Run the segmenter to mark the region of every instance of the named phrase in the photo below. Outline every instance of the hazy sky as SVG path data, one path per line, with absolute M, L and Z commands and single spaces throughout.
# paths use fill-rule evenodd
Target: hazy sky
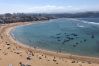
M 23 13 L 21 12 L 29 13 L 27 12 L 34 13 L 45 13 L 43 12 L 49 13 L 53 13 L 51 12 L 55 13 L 66 12 L 71 12 L 86 11 L 90 11 L 94 10 L 95 11 L 99 10 L 99 0 L 0 0 L 0 13 L 14 13 L 15 11 L 15 13 L 19 12 Z

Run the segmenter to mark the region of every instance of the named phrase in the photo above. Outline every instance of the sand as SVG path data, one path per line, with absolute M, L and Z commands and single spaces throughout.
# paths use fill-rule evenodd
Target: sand
M 16 66 L 21 66 L 21 64 L 35 66 L 99 66 L 99 58 L 89 57 L 84 56 L 80 56 L 69 54 L 65 54 L 49 51 L 36 48 L 32 48 L 28 46 L 24 45 L 21 43 L 12 38 L 10 34 L 9 33 L 11 30 L 17 26 L 22 25 L 28 25 L 32 23 L 24 22 L 26 23 L 18 22 L 20 23 L 15 23 L 0 25 L 0 66 L 11 66 L 9 65 Z

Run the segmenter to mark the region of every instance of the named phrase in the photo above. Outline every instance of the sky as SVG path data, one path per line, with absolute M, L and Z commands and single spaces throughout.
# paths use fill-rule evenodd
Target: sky
M 92 11 L 98 11 L 99 9 L 99 0 L 0 0 L 0 14 L 7 13 L 62 13 L 67 12 L 72 13 L 77 12 Z

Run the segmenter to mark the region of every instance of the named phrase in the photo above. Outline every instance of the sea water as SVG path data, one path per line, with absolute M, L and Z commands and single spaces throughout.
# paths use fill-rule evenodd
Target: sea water
M 32 47 L 37 47 L 39 48 L 48 50 L 53 51 L 65 53 L 76 54 L 76 55 L 93 56 L 99 56 L 99 25 L 98 21 L 99 23 L 99 18 L 82 18 L 78 19 L 78 18 L 73 19 L 71 18 L 59 18 L 61 19 L 57 19 L 46 21 L 41 21 L 41 23 L 34 24 L 23 26 L 18 26 L 14 29 L 11 31 L 11 35 L 13 35 L 13 36 L 17 41 L 22 42 L 22 43 Z

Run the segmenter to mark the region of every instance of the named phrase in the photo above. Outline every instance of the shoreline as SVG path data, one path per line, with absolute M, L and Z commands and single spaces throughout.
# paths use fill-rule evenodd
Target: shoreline
M 61 59 L 59 58 L 64 59 L 71 61 L 73 60 L 81 62 L 92 63 L 93 64 L 94 63 L 99 64 L 99 58 L 92 57 L 82 56 L 74 55 L 66 53 L 66 54 L 54 52 L 52 51 L 42 50 L 42 49 L 30 47 L 19 42 L 14 39 L 13 38 L 10 34 L 10 31 L 16 27 L 16 26 L 27 25 L 34 24 L 32 23 L 24 22 L 26 23 L 19 23 L 7 24 L 3 26 L 2 25 L 1 31 L 4 39 L 5 38 L 8 40 L 7 43 L 12 42 L 10 43 L 17 47 L 19 47 L 24 50 L 27 51 L 35 53 L 39 53 L 43 54 L 47 56 L 50 56 L 56 58 L 57 58 Z M 35 23 L 35 22 L 34 21 L 34 23 Z M 37 21 L 37 23 L 38 23 L 38 22 Z M 3 30 L 3 31 L 2 32 L 2 30 Z
M 34 48 L 22 43 L 17 41 L 17 40 L 13 38 L 14 37 L 10 35 L 10 32 L 16 27 L 18 26 L 15 26 L 8 29 L 10 30 L 6 31 L 9 33 L 7 33 L 10 37 L 10 39 L 19 45 L 32 50 L 36 49 L 37 52 L 43 52 L 48 54 L 49 55 L 50 54 L 54 56 L 54 54 L 57 55 L 55 54 L 60 54 L 56 56 L 60 57 L 59 56 L 65 57 L 63 56 L 69 56 L 73 57 L 84 58 L 89 59 L 87 58 L 91 59 L 89 58 L 93 59 L 97 59 L 98 58 L 99 61 L 99 58 L 97 57 L 83 56 L 81 55 L 75 55 L 68 53 L 59 53 L 52 51 L 46 49 Z M 17 25 L 20 26 L 24 26 L 34 24 L 32 23 L 28 24 L 22 25 Z M 36 24 L 38 23 L 33 23 Z M 41 23 L 42 23 L 42 22 L 41 21 Z M 43 23 L 44 23 L 44 22 L 43 21 Z

